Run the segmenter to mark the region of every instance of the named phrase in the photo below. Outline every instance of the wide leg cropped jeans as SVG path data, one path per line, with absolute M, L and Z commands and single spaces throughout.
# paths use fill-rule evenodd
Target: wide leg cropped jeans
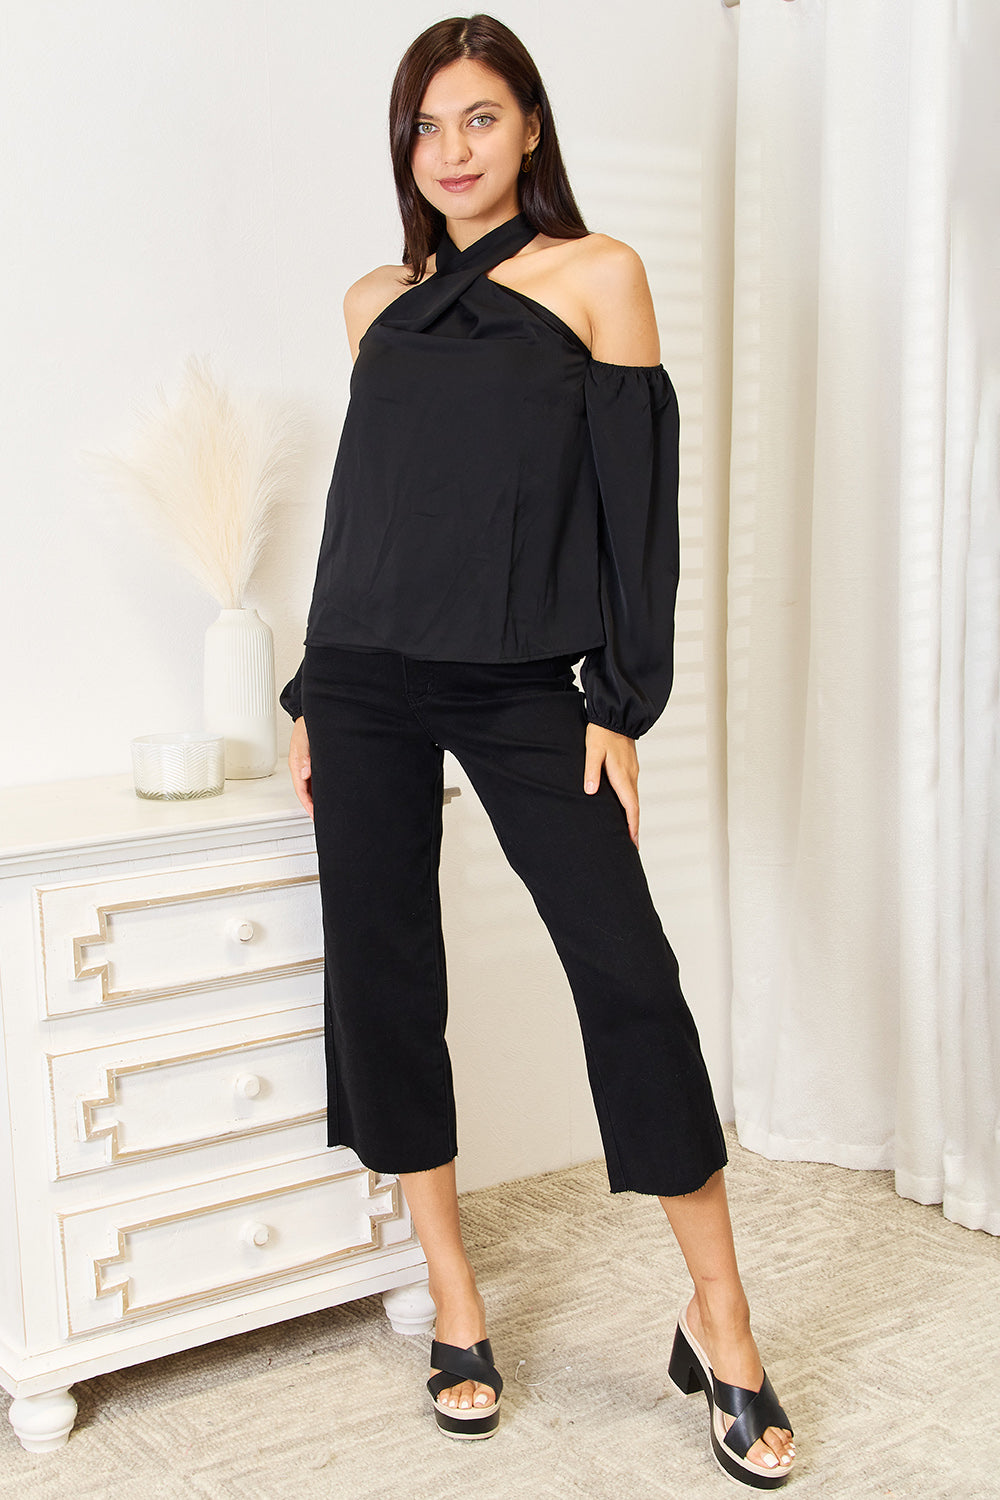
M 349 1145 L 370 1169 L 388 1173 L 427 1170 L 449 1162 L 457 1153 L 456 1111 L 446 1039 L 447 993 L 438 876 L 442 830 L 444 749 L 462 764 L 495 829 L 508 862 L 525 883 L 556 947 L 574 995 L 611 1189 L 670 1196 L 696 1191 L 726 1160 L 726 1147 L 694 1023 L 619 800 L 604 775 L 596 794 L 583 792 L 586 720 L 584 696 L 573 678 L 573 656 L 494 664 L 423 661 L 395 653 L 310 645 L 305 652 L 301 697 L 309 739 L 325 943 L 325 1018 L 329 1145 Z

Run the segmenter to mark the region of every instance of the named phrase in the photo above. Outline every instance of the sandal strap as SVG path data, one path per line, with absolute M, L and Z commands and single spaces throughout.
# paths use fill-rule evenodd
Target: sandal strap
M 714 1403 L 720 1411 L 735 1418 L 725 1435 L 724 1444 L 743 1459 L 750 1448 L 771 1426 L 792 1431 L 791 1425 L 765 1372 L 761 1386 L 757 1392 L 723 1383 L 713 1376 Z
M 503 1379 L 493 1363 L 493 1355 L 489 1339 L 485 1338 L 465 1349 L 432 1340 L 430 1363 L 438 1368 L 438 1373 L 429 1378 L 427 1385 L 433 1397 L 437 1397 L 440 1391 L 465 1380 L 471 1380 L 489 1386 L 499 1398 L 503 1385 Z

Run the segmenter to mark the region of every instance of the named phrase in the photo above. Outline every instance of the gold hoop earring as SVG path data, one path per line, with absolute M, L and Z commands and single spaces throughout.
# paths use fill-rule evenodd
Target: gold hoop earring
M 530 172 L 533 153 L 533 151 L 529 149 L 522 160 L 521 170 L 526 173 Z

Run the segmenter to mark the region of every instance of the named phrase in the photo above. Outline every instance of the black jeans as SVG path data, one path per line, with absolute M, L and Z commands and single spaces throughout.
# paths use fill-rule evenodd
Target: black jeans
M 326 1045 L 329 1145 L 350 1145 L 368 1168 L 387 1173 L 427 1170 L 448 1162 L 458 1153 L 452 1075 L 445 1035 L 447 996 L 438 878 L 442 831 L 443 749 L 457 756 L 490 818 L 508 860 L 528 888 L 565 968 L 576 1005 L 612 1192 L 676 1195 L 698 1190 L 727 1159 L 724 1141 L 693 1019 L 680 989 L 677 962 L 662 930 L 622 806 L 604 775 L 596 794 L 583 792 L 586 712 L 569 656 L 501 664 L 421 661 L 394 653 L 307 647 L 303 671 L 303 710 L 309 735 L 326 952 Z

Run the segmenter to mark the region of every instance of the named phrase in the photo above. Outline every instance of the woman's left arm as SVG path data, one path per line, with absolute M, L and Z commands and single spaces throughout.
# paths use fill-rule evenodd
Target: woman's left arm
M 591 327 L 591 358 L 606 366 L 658 368 L 660 359 L 660 346 L 651 294 L 642 260 L 631 247 L 606 235 L 591 235 L 587 241 L 588 253 L 577 262 Z M 584 789 L 589 795 L 597 792 L 603 769 L 627 816 L 629 835 L 638 848 L 639 810 L 638 785 L 639 763 L 634 738 L 594 722 L 587 723 Z
M 639 810 L 638 787 L 639 762 L 634 739 L 589 722 L 586 731 L 586 757 L 584 777 L 584 790 L 589 794 L 597 793 L 602 769 L 626 812 L 630 837 L 638 849 Z
M 601 234 L 593 234 L 586 240 L 589 254 L 580 256 L 576 262 L 591 328 L 590 355 L 601 363 L 656 366 L 660 361 L 660 345 L 653 304 L 644 266 L 639 254 L 625 243 Z

